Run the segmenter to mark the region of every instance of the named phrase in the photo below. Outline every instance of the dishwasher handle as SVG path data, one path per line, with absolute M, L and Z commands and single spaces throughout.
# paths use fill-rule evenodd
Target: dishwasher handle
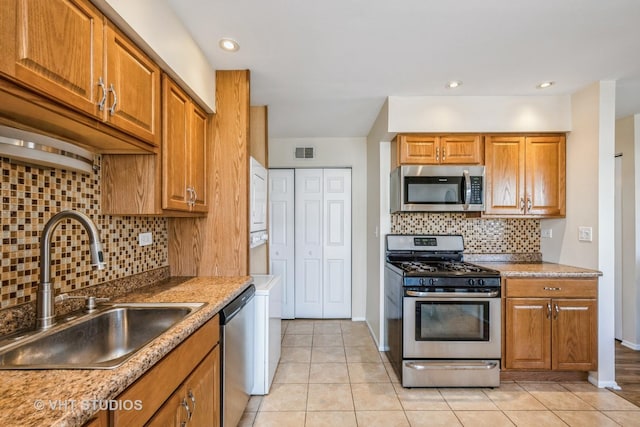
M 228 323 L 254 296 L 255 292 L 255 288 L 254 284 L 252 284 L 246 289 L 238 296 L 224 307 L 220 312 L 220 322 L 223 326 Z

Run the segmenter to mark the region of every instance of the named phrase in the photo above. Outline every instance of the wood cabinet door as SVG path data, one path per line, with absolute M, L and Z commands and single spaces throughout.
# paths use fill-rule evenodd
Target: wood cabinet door
M 553 321 L 552 335 L 553 363 L 553 370 L 572 370 L 589 371 L 597 369 L 597 353 L 598 349 L 597 334 L 597 303 L 595 299 L 552 299 Z
M 214 418 L 219 414 L 219 410 L 216 414 L 216 402 L 219 398 L 218 390 L 214 390 L 215 382 L 215 375 L 219 373 L 218 367 L 219 363 L 219 345 L 209 354 L 187 379 L 184 384 L 183 389 L 186 401 L 190 408 L 191 416 L 189 420 L 189 424 L 195 426 L 215 426 L 219 420 Z
M 526 209 L 526 213 L 532 215 L 557 216 L 565 216 L 565 197 L 566 177 L 565 152 L 565 136 L 537 136 L 535 137 L 526 137 Z
M 190 105 L 190 120 L 189 153 L 189 175 L 188 184 L 194 189 L 194 204 L 191 211 L 198 212 L 205 212 L 208 210 L 207 189 L 207 172 L 209 152 L 208 143 L 208 117 L 206 113 L 193 102 Z
M 118 128 L 155 146 L 160 145 L 160 68 L 127 38 L 116 30 L 112 25 L 108 23 L 106 27 L 107 65 L 106 79 L 107 91 L 107 100 L 104 112 L 104 119 Z
M 180 388 L 169 397 L 169 398 L 157 411 L 145 426 L 150 427 L 182 427 L 188 424 L 188 414 L 186 408 L 182 403 L 188 404 L 182 388 Z
M 440 164 L 482 164 L 482 137 L 479 135 L 448 135 L 440 137 Z
M 399 164 L 439 164 L 439 137 L 431 135 L 402 135 L 398 137 L 397 147 Z
M 486 136 L 485 142 L 486 186 L 485 202 L 486 206 L 485 213 L 503 215 L 520 215 L 524 213 L 525 203 L 525 138 L 521 136 Z
M 0 61 L 0 71 L 41 94 L 61 102 L 68 106 L 95 117 L 100 116 L 97 105 L 103 93 L 97 85 L 103 71 L 103 16 L 88 1 L 72 0 L 65 1 L 53 0 L 3 0 L 0 22 L 0 50 L 2 54 Z
M 505 368 L 510 369 L 551 369 L 551 337 L 550 300 L 539 298 L 506 298 L 505 362 Z
M 189 131 L 190 101 L 187 95 L 165 75 L 163 79 L 163 105 L 162 172 L 162 209 L 168 209 L 188 211 L 189 207 L 188 202 L 190 195 L 187 190 L 189 178 L 187 168 L 190 157 L 188 142 L 189 138 Z

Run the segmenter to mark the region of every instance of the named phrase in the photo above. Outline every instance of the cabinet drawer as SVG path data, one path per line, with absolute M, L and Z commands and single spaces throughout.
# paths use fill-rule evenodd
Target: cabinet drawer
M 540 297 L 555 298 L 559 297 L 580 298 L 597 298 L 597 279 L 574 279 L 540 278 L 515 278 L 506 280 L 506 297 Z

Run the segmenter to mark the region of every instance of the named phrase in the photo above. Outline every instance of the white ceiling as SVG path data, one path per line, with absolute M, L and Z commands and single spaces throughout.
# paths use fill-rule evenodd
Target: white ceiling
M 268 105 L 270 137 L 339 137 L 366 136 L 387 96 L 442 95 L 549 95 L 570 94 L 598 80 L 617 80 L 617 118 L 640 112 L 640 1 L 633 0 L 233 0 L 167 0 L 189 30 L 215 69 L 249 69 L 251 73 L 251 105 Z M 242 46 L 237 53 L 223 52 L 217 45 L 221 37 L 233 37 Z M 445 89 L 445 83 L 453 79 L 464 81 L 457 90 Z M 546 79 L 557 83 L 544 91 L 534 87 Z

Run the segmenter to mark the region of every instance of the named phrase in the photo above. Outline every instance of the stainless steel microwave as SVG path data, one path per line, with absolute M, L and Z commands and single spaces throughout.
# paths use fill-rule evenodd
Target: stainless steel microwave
M 483 211 L 485 207 L 485 166 L 454 166 L 407 165 L 396 168 L 391 174 L 390 181 L 390 213 L 401 212 L 450 212 Z

